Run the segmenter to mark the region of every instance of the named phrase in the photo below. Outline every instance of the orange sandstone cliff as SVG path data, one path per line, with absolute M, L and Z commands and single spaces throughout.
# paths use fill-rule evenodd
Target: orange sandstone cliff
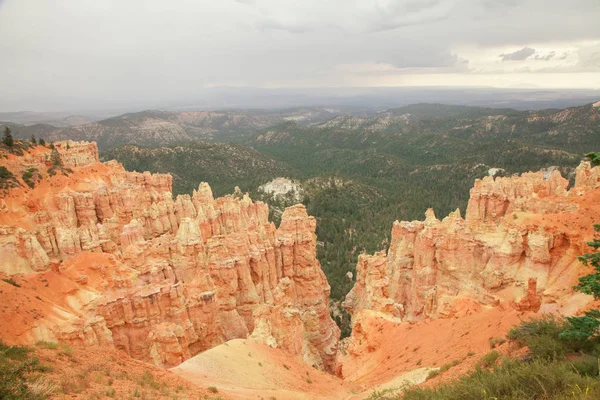
M 458 360 L 466 360 L 460 370 L 465 374 L 481 355 L 489 351 L 489 340 L 506 334 L 509 328 L 536 312 L 557 312 L 567 315 L 577 312 L 592 300 L 591 296 L 573 292 L 572 287 L 580 276 L 589 272 L 576 258 L 588 250 L 587 243 L 593 236 L 593 224 L 600 220 L 600 167 L 591 168 L 589 163 L 583 162 L 577 169 L 575 186 L 568 190 L 568 182 L 556 171 L 550 173 L 526 173 L 516 177 L 477 180 L 471 190 L 465 219 L 458 209 L 442 220 L 437 219 L 432 209 L 427 211 L 425 221 L 395 222 L 392 229 L 392 239 L 388 252 L 358 256 L 356 283 L 343 304 L 352 315 L 352 336 L 341 343 L 337 368 L 337 374 L 365 389 L 398 387 L 406 380 L 416 383 L 425 381 L 429 368 Z
M 285 209 L 279 229 L 268 220 L 268 206 L 239 193 L 215 199 L 208 184 L 202 183 L 192 195 L 171 196 L 172 179 L 171 175 L 128 172 L 115 161 L 99 163 L 96 143 L 56 142 L 63 166 L 54 176 L 49 176 L 50 150 L 37 145 L 22 156 L 6 155 L 0 161 L 16 178 L 20 186 L 0 192 L 0 272 L 5 280 L 0 282 L 1 319 L 0 336 L 6 342 L 29 343 L 39 340 L 56 341 L 82 345 L 102 344 L 125 350 L 134 358 L 167 367 L 174 366 L 202 351 L 231 339 L 248 337 L 261 343 L 280 348 L 312 365 L 328 370 L 334 367 L 339 330 L 331 318 L 328 305 L 329 286 L 316 258 L 315 219 L 300 205 Z M 32 190 L 21 179 L 22 173 L 33 168 L 38 181 Z
M 367 310 L 377 311 L 402 320 L 418 320 L 426 318 L 448 317 L 503 303 L 512 303 L 515 308 L 572 313 L 590 299 L 585 295 L 572 295 L 572 287 L 584 270 L 576 258 L 588 249 L 586 243 L 592 236 L 592 225 L 600 219 L 600 167 L 591 168 L 586 161 L 577 168 L 576 185 L 567 191 L 568 182 L 556 170 L 548 176 L 541 172 L 524 174 L 519 177 L 497 178 L 488 177 L 477 181 L 471 190 L 465 219 L 458 209 L 442 220 L 438 220 L 431 209 L 427 210 L 425 221 L 397 222 L 393 224 L 391 245 L 387 254 L 379 253 L 373 256 L 360 255 L 357 267 L 357 282 L 343 304 L 352 313 Z

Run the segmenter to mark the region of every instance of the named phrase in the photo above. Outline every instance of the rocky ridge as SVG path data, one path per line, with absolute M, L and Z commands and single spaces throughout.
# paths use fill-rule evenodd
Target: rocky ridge
M 0 297 L 5 304 L 12 305 L 3 311 L 3 318 L 12 318 L 13 324 L 2 327 L 0 334 L 6 342 L 30 343 L 39 340 L 57 341 L 80 345 L 110 345 L 126 351 L 134 358 L 167 367 L 175 366 L 194 355 L 227 340 L 247 337 L 284 350 L 312 365 L 328 370 L 334 367 L 339 331 L 329 314 L 328 302 L 329 286 L 316 258 L 315 221 L 301 205 L 285 209 L 279 229 L 268 220 L 268 207 L 239 192 L 215 200 L 208 184 L 203 183 L 190 195 L 171 196 L 172 179 L 170 175 L 128 172 L 116 162 L 99 163 L 96 143 L 60 142 L 55 144 L 65 167 L 71 168 L 73 172 L 50 177 L 45 173 L 49 150 L 38 145 L 22 157 L 9 155 L 0 162 L 16 176 L 34 164 L 43 178 L 33 190 L 25 186 L 10 190 L 0 201 L 0 271 L 16 286 L 4 281 Z
M 508 304 L 519 310 L 561 311 L 564 315 L 573 313 L 590 299 L 585 295 L 573 295 L 571 289 L 583 271 L 576 257 L 587 251 L 586 243 L 592 236 L 592 226 L 600 216 L 600 208 L 597 201 L 600 196 L 600 167 L 591 168 L 590 163 L 584 162 L 577 169 L 575 187 L 568 189 L 568 182 L 555 170 L 549 175 L 542 172 L 523 174 L 519 177 L 499 178 L 487 177 L 477 181 L 471 190 L 465 218 L 458 209 L 440 221 L 431 209 L 427 210 L 425 221 L 397 222 L 393 224 L 391 245 L 387 254 L 361 255 L 357 267 L 357 282 L 343 304 L 355 317 L 364 310 L 377 312 L 400 321 L 412 321 L 432 318 L 460 316 L 503 303 Z

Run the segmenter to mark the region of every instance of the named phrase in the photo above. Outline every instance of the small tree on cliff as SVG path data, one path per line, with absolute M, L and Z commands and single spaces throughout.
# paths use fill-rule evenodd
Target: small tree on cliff
M 584 265 L 594 267 L 595 271 L 592 273 L 579 278 L 579 282 L 573 289 L 580 292 L 591 295 L 596 299 L 600 299 L 600 253 L 598 250 L 600 247 L 600 224 L 595 224 L 594 229 L 596 233 L 594 239 L 586 244 L 594 249 L 594 253 L 586 253 L 578 258 Z M 561 337 L 569 340 L 584 341 L 591 340 L 596 341 L 600 340 L 600 310 L 595 309 L 584 312 L 584 316 L 567 317 L 572 327 L 561 333 Z M 587 153 L 586 156 L 594 166 L 600 166 L 600 153 Z
M 2 142 L 6 145 L 10 147 L 12 147 L 14 144 L 14 140 L 12 135 L 11 130 L 9 127 L 5 127 L 4 131 L 4 135 L 2 139 Z
M 31 138 L 31 142 L 33 145 L 37 145 L 37 141 L 35 135 L 32 135 Z
M 62 165 L 62 161 L 59 153 L 57 149 L 55 148 L 54 147 L 51 153 L 51 162 L 54 167 L 61 167 Z

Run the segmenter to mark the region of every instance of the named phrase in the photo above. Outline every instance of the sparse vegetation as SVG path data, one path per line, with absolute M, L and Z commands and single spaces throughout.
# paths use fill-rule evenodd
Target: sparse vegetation
M 479 365 L 484 368 L 490 368 L 495 365 L 497 361 L 500 357 L 501 355 L 498 351 L 494 350 L 488 353 L 479 360 Z
M 4 166 L 0 166 L 0 190 L 7 190 L 13 187 L 15 187 L 19 186 L 18 182 L 14 175 L 5 167 Z
M 494 337 L 489 339 L 489 344 L 492 349 L 496 348 L 496 347 L 505 343 L 506 341 L 507 340 L 503 337 Z
M 4 282 L 16 287 L 21 287 L 21 285 L 16 282 L 11 278 L 6 278 L 1 280 L 4 281 Z
M 35 188 L 35 183 L 39 182 L 41 178 L 38 172 L 38 168 L 30 168 L 22 174 L 22 178 L 25 183 L 31 188 Z
M 443 384 L 433 389 L 426 389 L 417 387 L 409 388 L 404 395 L 403 400 L 482 400 L 505 399 L 510 400 L 533 399 L 583 399 L 587 397 L 573 397 L 573 389 L 577 387 L 588 389 L 588 400 L 599 398 L 600 392 L 596 380 L 592 378 L 579 375 L 569 365 L 562 363 L 550 363 L 540 360 L 527 363 L 507 360 L 493 370 L 479 369 L 455 382 Z M 400 397 L 390 397 L 390 399 L 400 399 Z
M 48 368 L 41 364 L 36 357 L 31 356 L 31 350 L 25 347 L 19 346 L 10 346 L 6 345 L 0 341 L 0 399 L 31 400 L 39 400 L 44 399 L 54 391 L 54 386 L 44 378 L 43 373 L 48 371 Z

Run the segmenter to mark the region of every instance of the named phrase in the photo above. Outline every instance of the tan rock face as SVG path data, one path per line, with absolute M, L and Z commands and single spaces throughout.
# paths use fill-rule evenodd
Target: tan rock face
M 44 179 L 34 189 L 18 188 L 6 193 L 0 213 L 0 272 L 27 280 L 36 279 L 37 273 L 70 282 L 67 294 L 48 286 L 47 300 L 53 309 L 33 323 L 17 324 L 4 333 L 4 340 L 23 342 L 54 340 L 80 344 L 105 343 L 125 350 L 135 358 L 169 368 L 204 350 L 230 339 L 247 337 L 287 351 L 311 364 L 330 370 L 334 367 L 339 331 L 330 316 L 328 304 L 329 286 L 316 258 L 315 221 L 300 204 L 285 210 L 278 230 L 268 219 L 268 207 L 241 194 L 214 199 L 209 186 L 203 182 L 193 194 L 171 198 L 171 175 L 126 172 L 117 162 L 99 163 L 95 144 L 67 142 L 57 145 L 64 165 L 74 169 L 72 174 Z M 18 160 L 11 159 L 10 169 L 18 168 Z M 28 158 L 44 162 L 44 154 Z
M 462 315 L 478 308 L 506 302 L 518 310 L 547 311 L 558 309 L 567 314 L 573 312 L 589 299 L 585 296 L 573 296 L 571 288 L 585 271 L 576 258 L 587 250 L 585 242 L 592 237 L 592 224 L 600 221 L 600 168 L 591 168 L 587 162 L 578 167 L 575 187 L 567 191 L 568 182 L 556 171 L 545 177 L 543 173 L 526 173 L 519 177 L 493 179 L 489 177 L 476 181 L 471 191 L 465 219 L 456 211 L 441 221 L 436 218 L 432 210 L 427 210 L 425 222 L 394 222 L 391 244 L 387 255 L 380 253 L 373 256 L 361 255 L 358 262 L 356 283 L 343 304 L 353 315 L 366 309 L 404 320 L 414 320 Z

